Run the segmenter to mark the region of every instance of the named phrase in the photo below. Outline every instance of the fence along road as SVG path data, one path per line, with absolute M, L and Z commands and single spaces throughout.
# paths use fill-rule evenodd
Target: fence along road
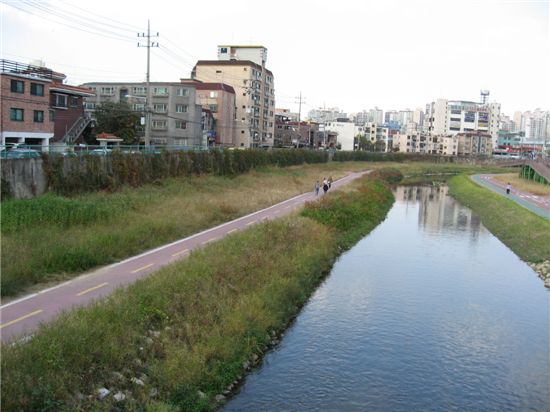
M 141 254 L 102 268 L 47 289 L 26 296 L 8 303 L 0 307 L 0 330 L 2 342 L 10 341 L 33 332 L 42 323 L 54 319 L 62 311 L 85 305 L 109 294 L 116 288 L 129 284 L 169 264 L 186 257 L 191 251 L 218 240 L 229 234 L 245 229 L 254 224 L 283 216 L 302 206 L 305 202 L 315 200 L 317 196 L 312 192 L 308 192 L 261 210 Z M 345 185 L 367 173 L 367 172 L 352 173 L 332 183 L 332 189 Z

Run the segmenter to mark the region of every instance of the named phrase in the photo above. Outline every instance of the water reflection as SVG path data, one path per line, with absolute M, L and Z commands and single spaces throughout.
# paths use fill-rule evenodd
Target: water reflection
M 418 223 L 421 228 L 432 233 L 440 233 L 448 230 L 449 228 L 461 230 L 468 230 L 473 238 L 477 239 L 482 228 L 480 218 L 468 208 L 463 206 L 448 196 L 448 186 L 399 186 L 394 192 L 397 201 L 403 202 L 407 206 L 412 206 L 415 214 L 418 206 Z
M 476 215 L 447 196 L 446 188 L 397 188 L 396 202 L 385 221 L 337 262 L 327 280 L 313 296 L 283 340 L 279 348 L 267 356 L 263 366 L 248 377 L 240 392 L 226 407 L 226 411 L 350 411 L 383 410 L 395 411 L 488 410 L 550 410 L 550 296 L 532 270 L 480 224 Z

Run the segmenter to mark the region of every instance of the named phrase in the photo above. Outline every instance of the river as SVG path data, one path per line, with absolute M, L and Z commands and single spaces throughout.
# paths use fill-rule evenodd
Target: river
M 227 403 L 223 411 L 447 411 L 451 410 L 484 411 L 550 410 L 550 294 L 532 269 L 482 226 L 477 215 L 448 196 L 446 187 L 397 187 L 396 201 L 386 220 L 339 259 L 324 283 L 319 287 L 275 350 L 267 354 L 262 365 L 248 376 L 239 393 Z

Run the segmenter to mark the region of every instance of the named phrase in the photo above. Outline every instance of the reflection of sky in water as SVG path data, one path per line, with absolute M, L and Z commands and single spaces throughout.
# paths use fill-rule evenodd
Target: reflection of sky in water
M 256 410 L 280 411 L 311 410 L 331 411 L 396 410 L 550 410 L 550 356 L 549 295 L 534 272 L 481 225 L 478 217 L 449 197 L 445 188 L 399 188 L 396 193 L 396 203 L 385 222 L 340 258 L 326 282 L 319 288 L 286 335 L 280 347 L 267 356 L 264 366 L 249 377 L 240 394 L 227 405 L 227 411 Z

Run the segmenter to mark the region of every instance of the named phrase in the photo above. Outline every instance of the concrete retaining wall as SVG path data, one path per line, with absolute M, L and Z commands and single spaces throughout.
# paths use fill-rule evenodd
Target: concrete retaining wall
M 1 176 L 4 182 L 8 184 L 10 189 L 11 195 L 15 198 L 30 198 L 44 194 L 47 189 L 47 183 L 45 174 L 42 165 L 42 159 L 38 158 L 31 158 L 29 159 L 1 159 L 0 164 Z

